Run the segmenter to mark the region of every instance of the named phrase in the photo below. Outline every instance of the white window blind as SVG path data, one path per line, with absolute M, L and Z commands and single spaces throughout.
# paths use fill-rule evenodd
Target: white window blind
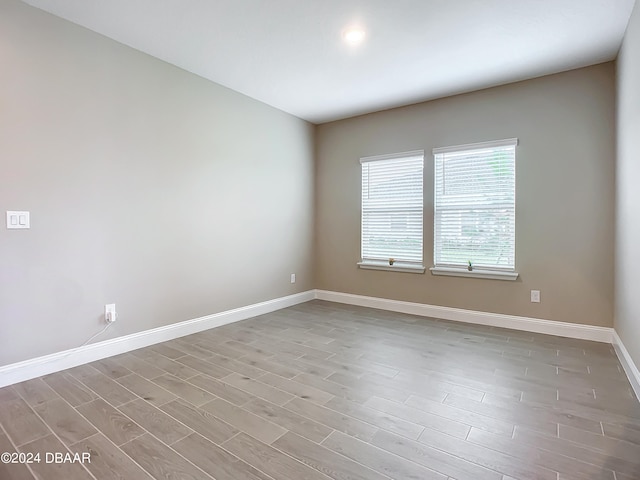
M 435 163 L 435 222 L 434 259 L 436 267 L 467 267 L 470 261 L 473 268 L 515 271 L 515 154 L 517 138 L 499 141 L 454 147 L 437 148 L 433 150 Z
M 390 258 L 396 263 L 422 266 L 423 259 L 423 173 L 424 151 L 416 151 L 399 154 L 362 158 L 362 225 L 361 248 L 362 262 L 388 262 Z

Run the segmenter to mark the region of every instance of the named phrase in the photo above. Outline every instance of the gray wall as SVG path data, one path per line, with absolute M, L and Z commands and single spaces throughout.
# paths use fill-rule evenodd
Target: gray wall
M 638 146 L 640 138 L 640 4 L 636 3 L 617 62 L 617 134 L 616 211 L 617 215 L 616 228 L 615 328 L 632 357 L 636 365 L 640 366 L 640 303 L 638 269 L 640 262 L 640 156 Z
M 106 303 L 116 302 L 120 319 L 101 339 L 110 338 L 312 289 L 313 191 L 314 127 L 303 121 L 14 0 L 0 0 L 0 212 L 7 210 L 31 210 L 32 228 L 21 232 L 0 227 L 0 366 L 77 346 L 102 327 L 101 318 Z M 297 273 L 297 283 L 291 286 L 288 274 Z
M 591 67 L 468 94 L 362 116 L 322 125 L 317 128 L 316 191 L 316 287 L 322 289 L 476 310 L 612 327 L 613 311 L 615 104 L 615 72 L 613 62 Z M 433 264 L 433 147 L 518 137 L 517 174 L 516 267 L 521 277 L 516 282 L 435 276 L 357 269 L 360 254 L 360 157 L 420 149 L 425 149 L 425 180 L 424 254 L 426 267 Z M 541 289 L 542 303 L 530 303 L 530 289 Z

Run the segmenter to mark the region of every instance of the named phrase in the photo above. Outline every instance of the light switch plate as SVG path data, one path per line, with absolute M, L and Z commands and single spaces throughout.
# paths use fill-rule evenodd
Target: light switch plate
M 6 214 L 7 225 L 7 229 L 30 229 L 30 212 L 26 211 L 7 211 Z

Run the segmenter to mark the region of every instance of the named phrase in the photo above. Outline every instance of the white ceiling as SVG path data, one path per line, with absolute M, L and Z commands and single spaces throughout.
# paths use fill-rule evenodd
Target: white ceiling
M 567 70 L 615 59 L 635 0 L 23 0 L 30 4 L 93 30 L 122 43 L 309 121 L 319 123 Z M 365 42 L 357 48 L 342 42 L 341 32 L 351 24 L 360 24 L 368 32 Z

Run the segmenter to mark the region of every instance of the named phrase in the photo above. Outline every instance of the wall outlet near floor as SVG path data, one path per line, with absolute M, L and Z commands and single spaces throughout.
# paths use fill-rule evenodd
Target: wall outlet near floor
M 293 284 L 296 282 L 296 274 L 294 273 L 293 272 L 290 276 L 290 283 Z
M 112 323 L 116 321 L 117 317 L 116 309 L 116 305 L 114 304 L 109 304 L 105 305 L 105 319 L 107 323 Z
M 540 303 L 540 291 L 538 290 L 531 290 L 531 302 L 534 303 Z

